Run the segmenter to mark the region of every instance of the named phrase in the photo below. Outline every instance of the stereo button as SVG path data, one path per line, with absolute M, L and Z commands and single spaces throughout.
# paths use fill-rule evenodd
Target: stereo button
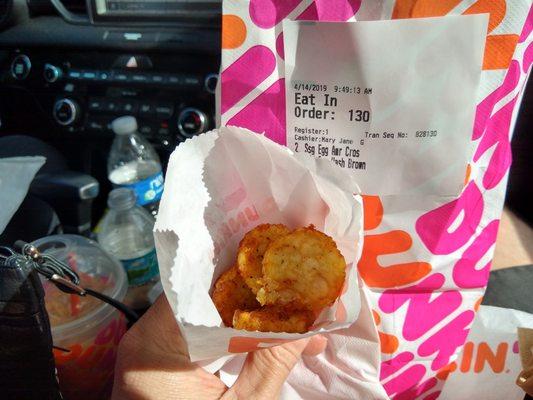
M 134 74 L 132 77 L 132 81 L 138 83 L 146 83 L 148 80 L 148 78 L 146 74 Z
M 170 131 L 168 127 L 160 127 L 159 129 L 158 127 L 157 134 L 159 136 L 164 136 L 166 137 L 170 135 Z
M 181 82 L 180 77 L 175 75 L 172 75 L 168 76 L 168 82 L 173 85 L 179 85 Z
M 154 75 L 149 75 L 151 83 L 160 84 L 164 83 L 165 80 L 163 75 L 156 74 Z
M 208 122 L 207 117 L 205 113 L 197 109 L 193 108 L 187 108 L 182 110 L 178 118 L 178 129 L 182 136 L 186 138 L 190 138 L 197 134 L 201 133 L 207 128 Z
M 91 118 L 88 120 L 87 127 L 89 129 L 98 132 L 104 132 L 108 131 L 108 123 L 106 120 L 99 118 Z
M 105 104 L 105 111 L 110 112 L 114 112 L 118 111 L 119 107 L 117 102 L 113 100 L 107 100 Z
M 92 111 L 102 111 L 104 108 L 104 104 L 102 100 L 98 99 L 90 99 L 88 105 L 89 110 Z
M 153 127 L 149 125 L 140 125 L 139 128 L 139 132 L 144 136 L 148 138 L 152 138 L 154 135 L 155 131 Z
M 62 74 L 62 70 L 59 68 L 51 64 L 45 64 L 43 73 L 44 77 L 45 80 L 50 83 L 53 83 L 57 81 L 61 78 Z
M 158 118 L 167 119 L 171 117 L 174 111 L 172 104 L 168 104 L 160 103 L 155 106 L 155 112 Z
M 126 82 L 130 81 L 129 75 L 125 73 L 114 73 L 113 78 L 114 81 L 121 82 Z
M 81 72 L 78 70 L 70 70 L 68 73 L 68 78 L 74 80 L 82 79 L 81 78 Z
M 149 116 L 153 114 L 154 112 L 154 108 L 152 104 L 150 103 L 141 103 L 139 107 L 139 114 L 142 116 Z
M 200 84 L 200 80 L 198 77 L 192 76 L 185 76 L 184 80 L 183 78 L 183 83 L 188 86 L 199 86 Z
M 126 113 L 132 115 L 137 113 L 138 109 L 138 105 L 136 101 L 128 100 L 121 102 L 119 109 L 121 112 Z
M 15 57 L 11 65 L 11 73 L 13 77 L 18 80 L 22 80 L 26 79 L 30 72 L 31 68 L 31 62 L 28 56 L 24 55 L 19 55 Z
M 79 117 L 79 106 L 73 99 L 64 98 L 57 101 L 54 105 L 53 112 L 53 116 L 57 123 L 63 126 L 68 126 L 73 124 Z
M 215 93 L 218 80 L 218 74 L 213 73 L 208 75 L 207 75 L 204 81 L 204 87 L 206 91 L 213 94 Z
M 110 80 L 110 73 L 105 71 L 101 71 L 96 73 L 96 79 L 99 81 L 105 82 Z
M 86 80 L 95 80 L 96 78 L 96 73 L 92 71 L 86 71 L 81 73 L 81 79 Z

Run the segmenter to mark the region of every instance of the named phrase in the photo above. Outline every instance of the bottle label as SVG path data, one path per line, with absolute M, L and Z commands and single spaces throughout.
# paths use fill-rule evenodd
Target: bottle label
M 137 258 L 122 260 L 120 260 L 128 276 L 128 281 L 130 285 L 141 285 L 146 283 L 156 277 L 159 273 L 157 260 L 155 248 L 153 250 L 142 256 Z
M 122 187 L 129 188 L 134 190 L 137 198 L 137 205 L 142 206 L 159 201 L 161 198 L 163 192 L 164 182 L 164 178 L 162 172 L 157 173 L 143 180 L 134 183 L 125 185 L 119 185 Z

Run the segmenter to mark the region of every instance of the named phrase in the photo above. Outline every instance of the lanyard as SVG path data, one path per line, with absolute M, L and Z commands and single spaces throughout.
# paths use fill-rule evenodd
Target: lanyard
M 52 282 L 62 291 L 69 294 L 75 294 L 82 297 L 87 296 L 92 296 L 112 306 L 124 314 L 128 320 L 129 324 L 135 323 L 139 318 L 137 314 L 124 304 L 102 293 L 80 286 L 80 280 L 78 274 L 66 264 L 49 255 L 39 252 L 37 248 L 31 244 L 23 241 L 17 241 L 14 246 L 19 252 L 4 246 L 0 246 L 0 258 L 3 258 L 7 261 L 12 258 L 23 258 L 30 263 L 33 268 L 40 274 Z

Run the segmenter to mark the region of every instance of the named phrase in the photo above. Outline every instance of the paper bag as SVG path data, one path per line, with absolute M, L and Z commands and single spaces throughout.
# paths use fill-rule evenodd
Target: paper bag
M 0 159 L 0 202 L 2 206 L 0 209 L 0 234 L 2 233 L 12 217 L 23 201 L 27 193 L 29 187 L 35 175 L 44 164 L 46 159 L 40 156 L 33 157 L 18 157 L 4 158 Z
M 364 286 L 360 284 L 361 310 L 357 321 L 345 329 L 336 330 L 322 335 L 328 339 L 327 350 L 317 356 L 310 356 L 302 355 L 301 360 L 293 369 L 282 389 L 279 399 L 332 400 L 344 399 L 385 400 L 389 398 L 379 380 L 379 341 L 377 332 L 373 322 L 373 315 L 368 303 L 368 293 Z M 238 377 L 245 359 L 246 355 L 238 355 L 229 359 L 220 360 L 208 366 L 209 371 L 217 371 L 220 377 L 226 385 L 232 386 Z
M 339 169 L 328 160 L 319 160 L 303 155 L 298 155 L 262 136 L 241 128 L 225 127 L 188 140 L 177 148 L 171 155 L 166 175 L 166 184 L 155 227 L 155 238 L 162 283 L 188 347 L 191 361 L 207 360 L 238 353 L 348 327 L 356 320 L 360 310 L 359 284 L 356 266 L 362 246 L 362 206 L 358 186 L 351 175 Z M 239 242 L 245 233 L 262 223 L 282 223 L 291 228 L 313 225 L 334 239 L 347 264 L 345 287 L 339 299 L 330 307 L 322 312 L 308 334 L 249 332 L 225 327 L 209 295 L 218 276 L 235 262 Z
M 440 157 L 447 156 L 452 161 L 466 166 L 460 193 L 443 195 L 435 183 L 439 176 L 416 195 L 372 192 L 363 187 L 365 211 L 365 243 L 358 267 L 361 276 L 370 289 L 370 301 L 379 330 L 382 356 L 381 380 L 390 396 L 399 399 L 437 399 L 444 382 L 439 375 L 462 349 L 487 282 L 511 160 L 510 139 L 525 82 L 531 67 L 532 14 L 530 1 L 464 0 L 460 1 L 386 0 L 287 1 L 283 0 L 228 0 L 223 2 L 223 29 L 219 111 L 222 124 L 249 128 L 283 144 L 287 144 L 286 85 L 283 20 L 340 21 L 365 21 L 435 17 L 452 15 L 489 14 L 473 127 L 456 134 L 466 140 L 470 153 L 443 141 L 440 145 Z M 416 174 L 434 160 L 420 150 L 418 166 L 400 170 L 405 174 Z M 360 106 L 354 109 L 353 118 L 366 119 Z M 346 365 L 350 360 L 350 355 L 340 355 L 337 364 Z M 362 86 L 353 81 L 343 85 L 354 90 Z M 473 38 L 466 36 L 456 41 L 457 45 L 470 42 Z M 413 48 L 428 38 L 421 36 L 412 42 Z M 418 110 L 405 108 L 405 119 Z M 431 80 L 431 71 L 427 71 L 421 78 Z M 321 386 L 310 379 L 309 384 L 314 387 Z M 406 158 L 407 164 L 416 165 L 412 159 Z M 333 339 L 331 349 L 338 344 Z
M 467 400 L 475 398 L 482 398 L 488 400 L 522 400 L 525 394 L 523 390 L 514 383 L 522 369 L 517 332 L 518 328 L 533 328 L 533 315 L 521 311 L 489 306 L 481 306 L 476 316 L 465 345 L 455 361 L 450 364 L 447 370 L 441 372 L 440 378 L 446 380 L 440 398 L 452 400 Z

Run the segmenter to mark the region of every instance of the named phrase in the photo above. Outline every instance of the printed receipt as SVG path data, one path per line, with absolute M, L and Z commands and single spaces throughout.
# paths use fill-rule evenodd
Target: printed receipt
M 356 174 L 363 193 L 384 195 L 405 194 L 458 195 L 463 185 L 468 161 L 472 156 L 471 139 L 488 19 L 485 14 L 436 18 L 344 23 L 283 21 L 284 38 L 286 89 L 287 145 L 294 151 L 327 158 Z

